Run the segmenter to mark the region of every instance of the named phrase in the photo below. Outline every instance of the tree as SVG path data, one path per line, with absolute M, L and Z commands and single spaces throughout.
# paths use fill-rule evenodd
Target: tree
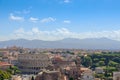
M 113 62 L 115 61 L 110 61 L 109 64 L 109 66 L 114 67 L 115 67 L 120 63 Z
M 113 60 L 115 62 L 120 63 L 120 57 L 114 57 Z
M 95 74 L 96 79 L 97 78 L 101 78 L 101 80 L 104 78 L 104 74 Z
M 93 58 L 93 62 L 95 63 L 99 62 L 99 59 L 97 58 Z
M 109 66 L 108 68 L 109 64 L 108 66 L 109 62 L 109 58 L 107 57 L 105 61 L 106 70 L 105 71 L 105 75 L 107 79 L 108 77 L 108 70 Z
M 99 61 L 99 66 L 104 66 L 105 65 L 104 61 Z
M 105 61 L 105 65 L 108 66 L 109 62 L 109 58 L 107 57 Z
M 12 74 L 15 74 L 20 73 L 20 69 L 19 71 L 18 67 L 14 66 L 10 66 L 10 67 L 7 71 Z
M 1 74 L 0 76 L 0 80 L 4 80 L 3 76 Z
M 32 76 L 31 80 L 34 80 L 34 77 Z
M 92 65 L 92 61 L 91 57 L 87 56 L 85 56 L 83 60 L 83 65 L 86 67 L 90 67 Z
M 8 72 L 0 70 L 0 80 L 9 79 L 11 76 L 12 75 Z
M 72 77 L 68 80 L 74 80 Z

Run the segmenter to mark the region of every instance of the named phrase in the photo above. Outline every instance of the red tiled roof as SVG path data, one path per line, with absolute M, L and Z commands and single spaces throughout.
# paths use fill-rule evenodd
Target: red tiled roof
M 0 62 L 0 66 L 8 66 L 13 65 L 6 62 Z

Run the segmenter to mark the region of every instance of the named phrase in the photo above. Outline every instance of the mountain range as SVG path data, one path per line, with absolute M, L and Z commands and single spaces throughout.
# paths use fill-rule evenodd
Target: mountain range
M 3 48 L 1 47 L 13 46 L 15 45 L 16 46 L 28 48 L 65 48 L 72 49 L 70 48 L 81 49 L 120 49 L 120 41 L 113 40 L 105 38 L 94 38 L 80 39 L 70 38 L 66 38 L 66 39 L 54 41 L 50 41 L 36 40 L 19 39 L 15 40 L 1 41 L 0 42 L 0 47 Z

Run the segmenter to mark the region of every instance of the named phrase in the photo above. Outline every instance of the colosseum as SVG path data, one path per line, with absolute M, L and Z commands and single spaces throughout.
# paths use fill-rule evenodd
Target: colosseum
M 37 53 L 32 54 L 28 53 L 24 54 L 19 54 L 18 57 L 18 66 L 22 73 L 25 74 L 37 74 L 41 69 L 45 69 L 47 67 L 52 64 L 52 63 L 47 54 L 39 53 L 35 54 Z

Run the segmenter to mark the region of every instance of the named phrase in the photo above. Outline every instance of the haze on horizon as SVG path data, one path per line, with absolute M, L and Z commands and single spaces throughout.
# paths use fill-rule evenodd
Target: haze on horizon
M 101 38 L 103 37 L 111 39 L 120 41 L 120 15 L 120 1 L 118 0 L 28 0 L 0 0 L 0 41 L 23 38 L 24 39 L 31 39 L 50 40 L 57 40 L 65 38 L 77 38 L 81 39 L 88 38 Z

